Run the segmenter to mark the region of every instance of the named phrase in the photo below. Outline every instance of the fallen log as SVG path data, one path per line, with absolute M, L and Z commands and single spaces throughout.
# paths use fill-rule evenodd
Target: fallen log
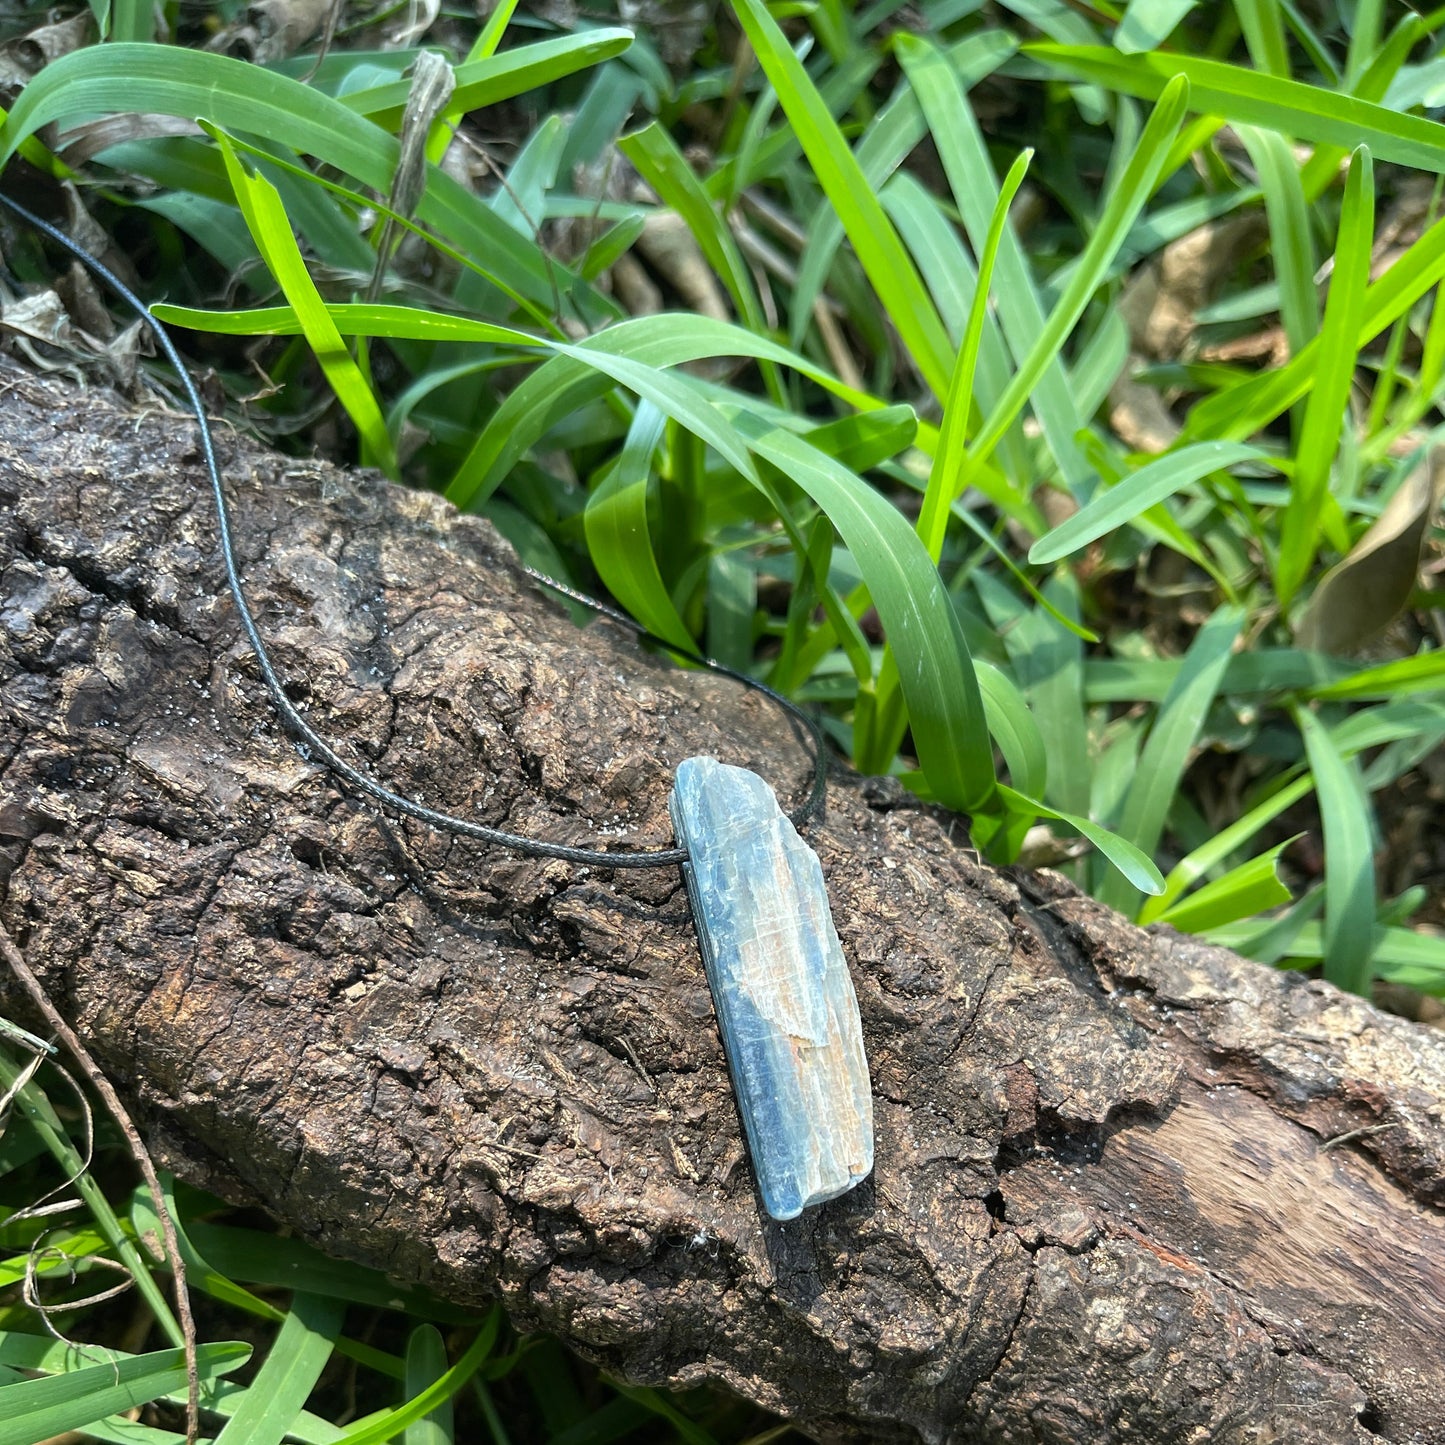
M 656 1384 L 720 1383 L 795 1419 L 819 1438 L 949 1441 L 1445 1441 L 1445 1038 L 1298 974 L 1274 972 L 1162 929 L 1141 932 L 1050 874 L 1001 873 L 976 861 L 961 829 L 885 784 L 834 771 L 826 820 L 811 827 L 860 1000 L 875 1089 L 877 1168 L 863 1186 L 787 1225 L 767 1220 L 755 1195 L 680 878 L 672 870 L 614 873 L 507 855 L 375 814 L 299 754 L 278 726 L 227 595 L 191 422 L 3 365 L 0 428 L 0 920 L 131 1103 L 155 1153 L 186 1180 L 264 1208 L 321 1246 L 467 1304 L 501 1296 L 519 1327 L 549 1329 L 626 1379 Z M 605 624 L 581 629 L 528 583 L 496 532 L 429 496 L 222 437 L 247 587 L 295 699 L 342 750 L 407 794 L 534 837 L 667 846 L 670 771 L 695 752 L 756 768 L 789 800 L 807 788 L 808 757 L 767 700 L 651 658 Z

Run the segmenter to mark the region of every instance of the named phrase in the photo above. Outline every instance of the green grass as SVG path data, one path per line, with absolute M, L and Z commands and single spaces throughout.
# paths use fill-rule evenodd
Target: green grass
M 195 1189 L 167 1189 L 193 1300 L 202 1318 L 226 1317 L 239 1339 L 202 1343 L 198 1360 L 205 1437 L 223 1445 L 379 1445 L 391 1439 L 417 1445 L 536 1439 L 571 1443 L 682 1438 L 712 1445 L 714 1425 L 736 1440 L 767 1418 L 705 1390 L 674 1400 L 655 1392 L 611 1384 L 571 1361 L 543 1336 L 515 1336 L 498 1305 L 476 1314 L 396 1284 L 374 1271 L 329 1258 L 298 1239 L 283 1239 Z M 144 1188 L 108 1200 L 93 1178 L 120 1179 L 130 1155 L 101 1120 L 83 1194 L 94 1224 L 63 1214 L 31 1212 L 30 1206 L 83 1167 L 64 1131 L 49 1127 L 57 1115 L 46 1090 L 57 1090 L 72 1115 L 75 1090 L 50 1068 L 23 1079 L 27 1042 L 6 1027 L 0 1040 L 0 1074 L 18 1090 L 0 1148 L 0 1443 L 30 1445 L 71 1428 L 115 1445 L 179 1445 L 183 1438 L 186 1367 L 177 1344 L 140 1353 L 67 1342 L 107 1328 L 106 1305 L 97 1296 L 114 1288 L 118 1267 L 149 1292 L 160 1334 L 181 1336 L 159 1285 L 169 1278 L 145 1253 L 159 1231 L 152 1201 Z M 51 1329 L 8 1287 L 34 1268 Z M 142 1407 L 139 1424 L 121 1414 Z
M 1412 540 L 1437 561 L 1443 538 L 1423 470 L 1445 427 L 1444 127 L 1425 113 L 1445 71 L 1440 13 L 1385 26 L 1381 7 L 1137 0 L 1116 8 L 921 2 L 918 25 L 891 27 L 896 5 L 784 7 L 739 0 L 684 73 L 670 74 L 645 40 L 604 24 L 556 34 L 501 5 L 455 56 L 456 88 L 424 136 L 402 135 L 413 53 L 335 49 L 261 68 L 152 36 L 153 7 L 113 1 L 95 11 L 108 41 L 54 61 L 25 88 L 0 131 L 0 153 L 67 175 L 55 130 L 122 109 L 204 121 L 204 135 L 130 139 L 77 168 L 96 218 L 125 235 L 152 290 L 238 395 L 256 390 L 249 354 L 280 387 L 247 412 L 261 432 L 289 437 L 328 396 L 357 459 L 490 518 L 536 566 L 613 597 L 653 632 L 742 666 L 823 710 L 830 735 L 853 762 L 966 814 L 975 845 L 1005 864 L 1038 826 L 1086 840 L 1066 868 L 1083 888 L 1117 907 L 1366 993 L 1381 978 L 1445 996 L 1442 865 L 1392 855 L 1392 823 L 1426 787 L 1420 762 L 1445 739 L 1445 653 Z M 440 1445 L 469 1410 L 504 1440 L 503 1398 L 533 1391 L 550 1439 L 583 1442 L 648 1430 L 706 1439 L 700 1417 L 648 1392 L 579 1388 L 547 1348 L 417 1302 L 393 1348 L 369 1351 L 344 1331 L 365 1274 L 311 1260 L 295 1298 L 278 1298 L 257 1250 L 194 1260 L 201 1287 L 286 1342 L 264 1394 L 221 1377 L 240 1357 L 216 1354 L 212 1401 L 253 1438 L 356 1439 L 388 1422 L 409 1441 Z M 1199 295 L 1185 297 L 1182 348 L 1144 359 L 1125 316 L 1168 246 L 1245 222 Z M 369 1373 L 379 1422 L 349 1433 L 299 1414 L 308 1380 L 344 1360 Z M 657 266 L 647 242 L 663 212 L 678 218 L 683 270 L 659 270 L 663 314 L 631 317 L 609 280 L 618 263 Z M 67 1235 L 65 1249 L 150 1274 L 133 1241 L 147 1204 L 118 1210 L 92 1187 L 93 1226 Z M 439 165 L 454 126 L 490 135 L 520 110 L 534 123 L 469 186 Z M 87 1363 L 55 1354 L 12 1309 L 0 1367 L 45 1369 L 79 1400 Z M 172 1392 L 174 1322 L 157 1287 L 146 1284 L 159 1348 L 125 1364 L 126 1389 Z M 1368 562 L 1378 635 L 1352 654 L 1312 653 L 1300 639 L 1337 636 Z M 1147 445 L 1114 414 L 1122 382 L 1156 417 Z M 1410 544 L 1378 548 L 1375 523 L 1411 504 Z M 191 1248 L 205 1236 L 210 1202 L 179 1198 Z M 48 279 L 47 258 L 21 248 L 6 259 L 25 281 Z M 427 181 L 417 196 L 394 184 L 404 155 Z M 35 1113 L 35 1139 L 61 1150 L 65 1131 Z M 2 1176 L 13 1209 L 33 1158 Z M 629 165 L 649 189 L 600 184 Z

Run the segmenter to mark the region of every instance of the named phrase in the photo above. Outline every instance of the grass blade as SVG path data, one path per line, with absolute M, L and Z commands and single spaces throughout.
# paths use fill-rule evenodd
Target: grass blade
M 1146 853 L 1123 837 L 1095 823 L 1089 818 L 1049 807 L 1038 800 L 1024 795 L 1004 785 L 1000 785 L 1000 792 L 1015 811 L 1046 817 L 1062 823 L 1088 840 L 1115 869 L 1122 884 L 1143 894 L 1155 894 L 1163 888 L 1163 881 L 1158 869 Z
M 838 215 L 879 298 L 928 386 L 940 398 L 946 394 L 952 354 L 943 325 L 912 261 L 817 89 L 761 0 L 734 0 L 734 10 L 825 192 Z
M 1160 96 L 1173 80 L 1183 76 L 1190 84 L 1193 107 L 1199 112 L 1259 126 L 1314 143 L 1352 148 L 1367 144 L 1375 158 L 1431 172 L 1445 171 L 1445 125 L 1395 111 L 1365 100 L 1212 60 L 1158 52 L 1123 57 L 1111 47 L 1060 45 L 1042 42 L 1023 46 L 1023 53 L 1066 75 L 1096 81 L 1113 90 L 1148 100 Z
M 1090 806 L 1088 727 L 1083 701 L 1083 642 L 1060 617 L 1077 625 L 1079 610 L 1078 587 L 1070 573 L 1061 570 L 1046 583 L 1044 600 L 1053 610 L 1052 614 L 1042 606 L 1019 610 L 1012 625 L 1001 630 L 1012 668 L 1031 706 L 1044 742 L 1050 764 L 1045 798 L 1055 806 L 1075 815 L 1086 815 Z M 979 582 L 989 575 L 981 571 L 976 575 Z M 1001 592 L 1007 591 L 1000 582 L 992 583 Z
M 1445 649 L 1438 648 L 1414 656 L 1364 668 L 1345 677 L 1308 686 L 1305 695 L 1316 700 L 1325 701 L 1378 699 L 1387 701 L 1422 691 L 1433 692 L 1445 686 Z
M 998 194 L 998 185 L 984 137 L 949 58 L 921 38 L 901 33 L 894 38 L 895 51 L 923 109 L 975 253 L 983 252 Z M 997 259 L 999 320 L 1015 357 L 1029 355 L 1044 327 L 1044 314 L 1024 250 L 1010 228 L 1004 230 Z M 1083 484 L 1093 474 L 1074 439 L 1082 426 L 1066 371 L 1056 355 L 1040 377 L 1031 401 L 1053 455 L 1070 489 Z
M 1320 339 L 1316 338 L 1285 366 L 1259 375 L 1202 400 L 1191 412 L 1184 429 L 1189 437 L 1239 441 L 1261 430 L 1310 392 L 1321 364 L 1319 359 Z M 1355 355 L 1408 311 L 1445 277 L 1445 219 L 1435 223 L 1366 290 L 1359 331 L 1351 347 Z
M 648 526 L 648 492 L 654 459 L 666 427 L 667 416 L 649 401 L 639 404 L 618 460 L 587 500 L 584 523 L 589 552 L 602 580 L 615 599 L 646 629 L 688 651 L 697 646 L 679 615 L 661 575 Z
M 989 730 L 1002 752 L 1013 786 L 1023 793 L 1042 796 L 1047 786 L 1048 758 L 1041 731 L 1021 692 L 1005 672 L 989 663 L 976 660 L 974 667 L 979 683 Z
M 895 175 L 883 190 L 882 199 L 937 302 L 946 327 L 956 346 L 962 346 L 977 285 L 977 273 L 971 255 L 943 204 L 906 171 Z M 1013 370 L 1013 360 L 1004 343 L 991 307 L 986 307 L 975 375 L 974 411 L 991 407 L 1002 393 Z M 1004 460 L 1000 465 L 1007 476 L 1015 479 L 1033 476 L 1035 448 L 1026 447 L 1022 426 L 1012 429 L 1000 447 Z
M 1320 356 L 1316 379 L 1305 410 L 1289 503 L 1282 519 L 1279 553 L 1275 571 L 1275 587 L 1281 608 L 1286 610 L 1309 570 L 1318 546 L 1317 528 L 1325 507 L 1332 463 L 1338 450 L 1341 422 L 1346 412 L 1358 357 L 1354 342 L 1359 335 L 1369 277 L 1374 227 L 1373 168 L 1368 150 L 1361 146 L 1352 156 L 1340 220 L 1334 267 L 1320 338 Z
M 1255 69 L 1265 75 L 1288 78 L 1291 72 L 1287 43 L 1280 9 L 1277 0 L 1233 0 L 1233 7 L 1238 17 Z
M 445 1343 L 440 1332 L 432 1324 L 422 1324 L 413 1329 L 408 1339 L 406 1355 L 405 1391 L 408 1396 L 413 1397 L 432 1387 L 445 1375 L 448 1365 Z M 449 1397 L 427 1415 L 407 1426 L 402 1445 L 451 1445 L 455 1438 L 452 1403 Z
M 329 1297 L 298 1293 L 259 1371 L 215 1441 L 215 1445 L 281 1445 L 330 1358 L 346 1312 L 342 1303 Z
M 1235 128 L 1257 171 L 1268 218 L 1271 241 L 1270 249 L 1278 281 L 1280 316 L 1292 354 L 1297 354 L 1320 330 L 1320 308 L 1315 282 L 1316 267 L 1306 199 L 1299 168 L 1285 139 L 1276 133 L 1242 125 Z
M 185 1386 L 187 1375 L 183 1351 L 170 1349 L 94 1365 L 51 1376 L 0 1386 L 0 1445 L 32 1445 L 68 1431 L 78 1430 L 105 1417 L 132 1409 Z M 197 1350 L 197 1369 L 203 1385 L 236 1369 L 250 1357 L 251 1346 L 236 1342 L 200 1345 Z
M 1296 836 L 1249 860 L 1202 887 L 1161 914 L 1159 919 L 1184 932 L 1198 933 L 1262 914 L 1290 901 L 1290 892 L 1278 876 L 1278 859 L 1283 850 L 1302 835 Z
M 935 565 L 940 559 L 951 505 L 964 489 L 968 423 L 971 413 L 976 367 L 987 314 L 994 267 L 1010 207 L 1024 178 L 1034 152 L 1026 149 L 1015 161 L 1002 186 L 979 262 L 979 272 L 963 340 L 953 369 L 939 439 L 917 524 L 918 533 Z
M 1131 0 L 1113 39 L 1114 46 L 1124 55 L 1155 49 L 1169 37 L 1188 13 L 1195 8 L 1196 0 Z
M 854 155 L 868 189 L 880 194 L 926 133 L 924 121 L 914 96 L 906 92 L 889 101 L 859 139 Z M 846 233 L 842 219 L 835 211 L 824 211 L 810 228 L 807 241 L 799 260 L 789 328 L 789 345 L 801 349 L 814 317 L 816 302 L 834 273 L 837 253 Z
M 718 214 L 709 195 L 681 150 L 658 121 L 619 140 L 618 149 L 629 159 L 665 205 L 683 217 L 711 267 L 730 294 L 739 317 L 752 330 L 762 333 L 767 329 L 753 278 L 730 228 Z
M 1319 799 L 1325 858 L 1323 961 L 1325 977 L 1339 987 L 1368 996 L 1376 932 L 1376 886 L 1373 853 L 1373 816 L 1357 759 L 1343 756 L 1323 724 L 1307 706 L 1294 709 L 1294 716 L 1301 733 Z
M 408 1400 L 406 1404 L 360 1423 L 338 1438 L 334 1445 L 382 1445 L 453 1397 L 481 1367 L 493 1348 L 501 1321 L 501 1307 L 496 1305 L 462 1357 L 446 1373 Z
M 1219 686 L 1245 619 L 1244 609 L 1226 605 L 1216 610 L 1193 641 L 1158 712 L 1126 792 L 1117 827 L 1120 834 L 1147 853 L 1152 853 L 1161 838 L 1167 813 L 1177 793 L 1195 743 Z M 1110 875 L 1098 891 L 1099 900 L 1128 914 L 1139 905 L 1138 895 L 1119 878 Z
M 1175 865 L 1166 879 L 1164 893 L 1144 904 L 1136 921 L 1143 925 L 1156 921 L 1181 898 L 1194 883 L 1248 842 L 1273 819 L 1311 792 L 1314 787 L 1313 779 L 1306 774 L 1276 790 Z
M 260 175 L 249 175 L 223 132 L 215 132 L 238 204 L 259 251 L 286 297 L 330 385 L 362 438 L 363 462 L 378 466 L 394 480 L 398 474 L 398 463 L 382 410 L 370 385 L 344 343 L 307 270 L 276 187 Z
M 1243 462 L 1267 460 L 1267 454 L 1258 449 L 1236 443 L 1200 442 L 1175 450 L 1142 467 L 1111 488 L 1103 491 L 1092 501 L 1032 545 L 1028 561 L 1039 566 L 1055 562 L 1130 523 L 1152 507 L 1209 474 Z
M 1165 161 L 1189 100 L 1189 83 L 1179 78 L 1167 84 L 1105 208 L 1068 284 L 1029 354 L 1023 358 L 1011 383 L 969 450 L 970 465 L 986 459 L 1025 405 L 1049 365 L 1059 353 L 1089 301 L 1103 280 L 1134 222 L 1157 184 Z

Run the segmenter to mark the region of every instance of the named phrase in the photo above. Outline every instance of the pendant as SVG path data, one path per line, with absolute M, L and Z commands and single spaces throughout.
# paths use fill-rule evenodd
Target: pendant
M 678 842 L 691 854 L 683 873 L 758 1187 L 767 1213 L 780 1221 L 849 1190 L 869 1174 L 873 1164 L 872 1098 L 857 1000 L 831 914 L 819 860 L 778 806 L 772 787 L 752 772 L 702 756 L 687 759 L 678 767 L 669 806 Z

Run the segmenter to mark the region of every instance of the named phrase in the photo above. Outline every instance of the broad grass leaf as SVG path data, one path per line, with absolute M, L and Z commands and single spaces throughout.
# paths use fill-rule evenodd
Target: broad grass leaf
M 185 1386 L 187 1375 L 184 1353 L 178 1349 L 170 1349 L 89 1366 L 54 1375 L 0 1386 L 0 1445 L 32 1445 L 70 1431 L 81 1430 L 105 1417 L 133 1409 Z M 199 1345 L 196 1366 L 204 1384 L 238 1368 L 251 1356 L 251 1346 L 237 1342 Z
M 446 496 L 460 507 L 471 507 L 494 490 L 515 462 L 559 420 L 610 389 L 612 382 L 588 357 L 604 351 L 660 369 L 719 355 L 751 356 L 792 367 L 853 405 L 872 408 L 878 404 L 845 386 L 793 351 L 736 326 L 702 317 L 665 314 L 619 323 L 547 363 L 516 387 L 489 421 L 457 469 Z
M 1225 674 L 1225 670 L 1245 620 L 1244 609 L 1229 605 L 1219 608 L 1201 628 L 1183 659 L 1155 718 L 1124 795 L 1117 825 L 1118 831 L 1147 854 L 1154 851 L 1162 835 L 1167 814 L 1179 788 L 1207 714 Z M 1130 914 L 1139 904 L 1138 894 L 1117 877 L 1109 876 L 1097 893 L 1102 902 Z
M 1201 442 L 1179 448 L 1143 466 L 1112 487 L 1101 489 L 1093 500 L 1033 544 L 1029 552 L 1029 562 L 1040 566 L 1055 562 L 1139 519 L 1141 514 L 1213 472 L 1244 462 L 1267 460 L 1266 452 L 1237 443 Z
M 661 575 L 648 524 L 648 488 L 656 454 L 666 429 L 667 416 L 649 401 L 639 405 L 618 458 L 589 497 L 583 517 L 588 549 L 600 577 L 614 598 L 641 624 L 656 635 L 688 651 L 696 651 L 696 642 L 678 613 Z
M 276 188 L 261 175 L 248 175 L 223 132 L 216 134 L 241 213 L 265 262 L 284 293 L 330 385 L 361 436 L 364 461 L 377 466 L 395 480 L 398 474 L 398 463 L 382 410 L 368 381 L 347 348 L 307 270 Z
M 1198 112 L 1271 129 L 1301 140 L 1352 149 L 1364 143 L 1377 159 L 1436 173 L 1445 171 L 1445 124 L 1397 112 L 1371 102 L 1243 67 L 1193 56 L 1160 52 L 1123 56 L 1111 47 L 1062 45 L 1044 42 L 1024 45 L 1023 53 L 1064 75 L 1096 81 L 1114 91 L 1147 99 L 1157 98 L 1172 81 L 1182 76 L 1189 82 L 1193 108 Z
M 979 686 L 954 606 L 915 532 L 893 506 L 854 474 L 801 439 L 743 413 L 735 421 L 749 448 L 778 468 L 813 499 L 829 517 L 859 567 L 892 646 L 917 753 L 934 795 L 945 805 L 964 812 L 987 809 L 995 788 L 992 752 Z
M 455 88 L 447 104 L 447 114 L 464 115 L 512 98 L 622 54 L 633 42 L 633 32 L 619 28 L 603 28 L 514 48 L 500 54 L 468 60 L 455 68 Z M 405 78 L 378 86 L 341 95 L 340 104 L 391 132 L 400 125 L 412 82 Z
M 265 136 L 269 142 L 335 167 L 384 196 L 388 192 L 399 155 L 397 138 L 333 98 L 276 72 L 221 55 L 169 46 L 136 44 L 93 47 L 72 52 L 48 66 L 26 86 L 0 129 L 0 164 L 5 163 L 23 141 L 51 122 L 113 112 L 143 111 L 209 121 L 226 130 Z M 415 218 L 484 263 L 498 286 L 549 307 L 559 281 L 582 285 L 492 213 L 481 200 L 441 170 L 431 166 Z
M 235 1402 L 231 1417 L 215 1439 L 214 1445 L 279 1445 L 290 1434 L 296 1416 L 301 1413 L 332 1353 L 344 1319 L 345 1303 L 332 1297 L 298 1292 L 292 1299 L 287 1315 L 260 1369 L 241 1399 Z
M 735 11 L 819 181 L 839 217 L 870 282 L 930 389 L 941 398 L 946 392 L 952 352 L 937 312 L 913 263 L 816 87 L 761 0 L 735 0 Z
M 1290 891 L 1278 877 L 1278 859 L 1283 850 L 1302 835 L 1298 834 L 1213 880 L 1159 914 L 1159 919 L 1182 931 L 1197 933 L 1226 925 L 1242 918 L 1254 917 L 1290 901 Z
M 1274 581 L 1281 608 L 1287 608 L 1309 570 L 1318 547 L 1320 521 L 1326 507 L 1329 482 L 1358 361 L 1354 343 L 1360 332 L 1371 263 L 1374 227 L 1373 168 L 1368 150 L 1361 146 L 1353 155 L 1347 178 L 1331 282 L 1319 339 L 1320 347 L 1316 375 L 1303 418 L 1289 500 L 1281 522 Z
M 1368 995 L 1376 931 L 1376 884 L 1374 860 L 1374 820 L 1357 759 L 1343 755 L 1325 727 L 1307 705 L 1294 709 L 1319 799 L 1325 859 L 1323 946 L 1322 959 L 1326 978 L 1341 988 Z

